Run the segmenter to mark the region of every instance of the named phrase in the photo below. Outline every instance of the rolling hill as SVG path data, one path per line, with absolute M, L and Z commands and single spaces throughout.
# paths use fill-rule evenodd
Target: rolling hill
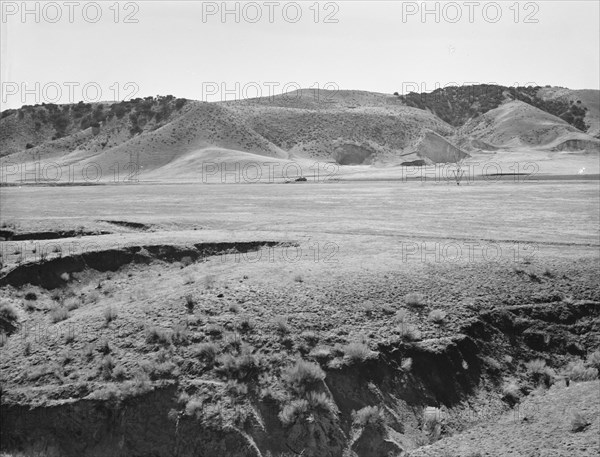
M 594 90 L 573 90 L 565 88 L 545 86 L 510 87 L 497 85 L 481 84 L 482 85 L 454 86 L 437 89 L 429 93 L 410 93 L 399 97 L 406 105 L 428 110 L 455 127 L 459 127 L 468 121 L 496 108 L 509 101 L 521 101 L 552 115 L 560 118 L 585 133 L 598 137 L 599 129 L 599 117 L 600 91 Z
M 132 175 L 136 178 L 161 181 L 205 179 L 207 166 L 231 170 L 253 166 L 260 168 L 262 175 L 285 181 L 286 173 L 268 174 L 269 167 L 295 167 L 294 177 L 302 175 L 315 165 L 333 163 L 340 166 L 340 174 L 355 173 L 357 164 L 366 172 L 401 166 L 421 166 L 454 162 L 482 152 L 518 151 L 526 155 L 529 151 L 598 153 L 599 145 L 599 91 L 572 91 L 561 88 L 507 88 L 500 86 L 472 86 L 441 89 L 428 94 L 391 95 L 364 91 L 342 90 L 335 91 L 304 89 L 272 97 L 209 103 L 167 96 L 139 98 L 130 101 L 64 105 L 42 104 L 2 112 L 0 123 L 0 148 L 4 164 L 3 181 L 56 181 L 56 168 L 66 168 L 73 181 L 120 181 Z M 211 180 L 221 182 L 220 173 L 211 173 Z
M 258 99 L 226 103 L 226 105 L 240 114 L 254 130 L 279 147 L 288 151 L 291 158 L 303 158 L 324 161 L 334 161 L 342 165 L 373 164 L 387 164 L 405 160 L 420 140 L 426 129 L 445 137 L 452 135 L 454 131 L 452 127 L 427 111 L 405 106 L 393 96 L 359 91 L 327 91 L 301 90 L 268 99 Z M 422 150 L 422 158 L 430 163 L 435 162 L 435 153 Z
M 565 121 L 522 101 L 515 100 L 506 102 L 498 107 L 470 120 L 458 129 L 458 137 L 467 137 L 476 141 L 471 141 L 470 146 L 486 149 L 490 146 L 494 149 L 503 148 L 550 148 L 558 150 L 571 149 L 590 149 L 599 144 L 598 140 L 582 132 Z
M 538 97 L 544 100 L 561 100 L 575 106 L 583 107 L 585 111 L 584 121 L 587 126 L 586 132 L 590 135 L 600 139 L 600 100 L 599 91 L 595 90 L 572 90 L 564 88 L 548 87 L 540 89 L 537 93 Z

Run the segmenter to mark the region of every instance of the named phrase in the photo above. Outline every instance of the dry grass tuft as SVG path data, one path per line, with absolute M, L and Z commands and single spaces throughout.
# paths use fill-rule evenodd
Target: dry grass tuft
M 67 309 L 68 311 L 72 311 L 79 308 L 81 304 L 81 302 L 80 298 L 76 297 L 69 297 L 64 300 L 63 304 Z
M 412 292 L 414 293 L 410 293 L 405 296 L 404 301 L 408 306 L 415 307 L 421 307 L 425 306 L 425 298 L 423 294 Z
M 112 379 L 112 371 L 115 365 L 114 361 L 110 355 L 105 355 L 107 356 L 104 356 L 100 363 L 100 371 L 103 379 L 108 380 Z
M 216 343 L 210 342 L 206 342 L 198 344 L 195 348 L 193 353 L 196 357 L 201 359 L 210 365 L 214 364 L 216 358 L 219 353 L 219 348 Z
M 224 330 L 223 327 L 217 324 L 207 324 L 204 330 L 206 334 L 213 337 L 214 338 L 220 338 Z
M 188 313 L 191 314 L 193 313 L 195 305 L 196 305 L 196 301 L 192 294 L 187 294 L 185 297 L 186 302 L 185 305 Z
M 103 314 L 105 322 L 105 325 L 108 326 L 112 321 L 116 320 L 116 319 L 118 315 L 116 308 L 112 306 L 108 306 L 104 311 Z
M 176 345 L 180 345 L 187 344 L 189 340 L 189 336 L 187 327 L 182 324 L 175 324 L 172 331 L 172 342 Z
M 344 355 L 344 362 L 348 365 L 364 362 L 368 360 L 376 358 L 378 354 L 374 351 L 371 351 L 368 345 L 362 342 L 352 342 L 342 348 Z
M 399 323 L 403 323 L 407 322 L 408 318 L 408 311 L 404 309 L 399 309 L 396 313 L 394 317 L 395 321 Z
M 203 287 L 207 290 L 211 290 L 215 288 L 216 287 L 216 283 L 217 281 L 215 276 L 211 275 L 207 275 L 202 279 L 202 283 Z
M 580 360 L 575 362 L 570 362 L 567 366 L 564 374 L 571 380 L 575 382 L 579 382 L 590 381 L 594 380 L 598 378 L 598 372 L 597 368 L 593 367 L 586 367 L 583 361 Z
M 252 353 L 252 349 L 248 347 L 243 347 L 239 355 L 225 354 L 218 357 L 217 361 L 219 365 L 218 372 L 230 379 L 236 379 L 242 381 L 247 381 L 252 380 L 258 377 L 260 366 L 260 360 Z
M 376 309 L 375 305 L 371 302 L 368 301 L 362 304 L 362 309 L 366 316 L 371 318 L 376 310 Z
M 109 354 L 112 350 L 108 341 L 106 338 L 102 338 L 98 344 L 98 351 L 104 355 Z
M 224 342 L 224 346 L 226 350 L 236 352 L 240 351 L 243 344 L 242 338 L 240 334 L 236 332 L 232 333 L 225 334 Z
M 0 305 L 0 321 L 3 328 L 8 327 L 16 327 L 18 320 L 18 314 L 15 306 L 11 303 L 7 301 L 3 301 Z
M 309 392 L 306 396 L 306 398 L 296 399 L 285 405 L 278 416 L 284 426 L 290 426 L 301 421 L 311 420 L 312 421 L 318 421 L 324 417 L 335 417 L 338 412 L 337 408 L 334 403 L 325 393 Z
M 286 335 L 290 333 L 290 327 L 288 324 L 287 318 L 286 318 L 282 316 L 278 316 L 275 320 L 275 325 L 277 332 L 281 335 Z
M 296 362 L 295 365 L 286 369 L 282 372 L 282 378 L 291 388 L 297 392 L 305 392 L 313 389 L 325 379 L 325 374 L 319 365 L 301 359 Z
M 429 320 L 430 320 L 436 324 L 443 324 L 446 317 L 446 313 L 441 310 L 437 309 L 431 311 L 428 316 Z
M 419 331 L 412 325 L 408 324 L 404 322 L 401 322 L 398 328 L 398 333 L 400 338 L 404 341 L 409 342 L 418 340 L 420 336 Z
M 84 347 L 82 351 L 82 355 L 86 361 L 88 361 L 93 360 L 95 347 L 93 343 L 87 343 Z
M 156 326 L 151 326 L 146 329 L 146 335 L 145 339 L 147 343 L 151 343 L 160 344 L 167 346 L 171 344 L 172 338 L 171 333 L 166 330 L 160 328 Z
M 70 343 L 75 341 L 76 334 L 75 329 L 71 326 L 69 326 L 65 334 L 65 343 L 69 344 Z
M 547 387 L 549 387 L 554 383 L 555 377 L 554 371 L 549 367 L 546 366 L 546 361 L 542 359 L 536 359 L 526 363 L 526 368 L 529 376 L 532 380 L 535 385 L 539 385 L 543 384 Z
M 243 332 L 247 332 L 251 330 L 255 326 L 249 316 L 243 316 L 239 319 L 238 324 L 238 326 L 239 330 Z
M 332 356 L 332 348 L 328 346 L 316 346 L 310 351 L 309 356 L 313 358 L 321 363 L 327 362 Z
M 295 424 L 296 422 L 308 413 L 309 409 L 309 405 L 308 400 L 304 399 L 294 399 L 282 409 L 278 416 L 283 425 L 288 426 Z
M 53 323 L 56 323 L 65 320 L 69 317 L 68 311 L 65 307 L 61 306 L 57 306 L 50 311 L 50 318 Z
M 319 341 L 319 337 L 314 331 L 308 330 L 306 330 L 301 333 L 300 337 L 305 340 L 307 344 L 311 346 L 315 346 Z
M 600 372 L 600 350 L 597 350 L 587 356 L 586 361 L 586 365 L 587 365 L 594 368 Z
M 24 307 L 27 312 L 32 312 L 37 310 L 37 308 L 35 302 L 31 300 L 25 300 L 24 303 Z
M 385 427 L 385 417 L 383 411 L 380 407 L 376 406 L 367 406 L 357 411 L 352 411 L 352 415 L 353 425 L 360 427 L 365 427 L 370 426 L 381 429 Z
M 515 380 L 511 380 L 504 385 L 502 389 L 502 399 L 507 402 L 510 406 L 517 404 L 520 400 L 521 396 L 521 392 L 519 387 Z

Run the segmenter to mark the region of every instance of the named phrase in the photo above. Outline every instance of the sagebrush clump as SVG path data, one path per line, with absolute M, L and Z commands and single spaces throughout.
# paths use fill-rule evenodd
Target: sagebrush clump
M 446 317 L 446 313 L 441 310 L 434 310 L 429 313 L 428 318 L 433 322 L 437 324 L 442 324 L 444 321 Z
M 68 311 L 65 307 L 61 306 L 60 306 L 53 308 L 50 313 L 50 318 L 53 323 L 56 323 L 67 319 L 69 315 L 68 316 Z
M 278 416 L 283 425 L 290 426 L 300 421 L 308 420 L 311 415 L 310 422 L 319 421 L 326 418 L 336 418 L 338 410 L 335 404 L 325 393 L 313 392 L 309 392 L 305 398 L 294 399 L 283 407 Z
M 410 293 L 405 296 L 404 301 L 408 306 L 415 307 L 421 307 L 425 306 L 425 298 L 422 294 L 414 292 Z
M 217 371 L 229 379 L 236 379 L 240 381 L 248 381 L 256 379 L 259 375 L 261 363 L 259 358 L 253 354 L 253 349 L 248 346 L 243 346 L 238 355 L 224 354 L 217 358 L 217 362 L 219 366 Z
M 18 314 L 16 309 L 14 305 L 4 300 L 0 305 L 0 325 L 3 331 L 11 331 L 15 329 L 17 325 L 18 321 Z
M 553 384 L 555 379 L 555 375 L 554 371 L 550 367 L 546 366 L 546 361 L 542 359 L 535 359 L 526 363 L 527 372 L 530 378 L 535 385 L 540 385 L 542 384 L 549 388 Z
M 155 326 L 151 326 L 146 329 L 146 339 L 145 337 L 147 343 L 153 343 L 165 345 L 170 345 L 171 343 L 172 337 L 171 333 L 165 330 Z
M 199 344 L 194 348 L 194 352 L 195 356 L 209 364 L 213 364 L 216 358 L 219 353 L 219 349 L 218 345 L 212 342 L 205 342 Z
M 385 427 L 385 418 L 383 410 L 377 406 L 367 406 L 357 411 L 352 411 L 352 415 L 353 425 L 361 427 L 365 427 L 369 426 L 381 429 Z
M 305 392 L 313 389 L 325 379 L 325 373 L 320 366 L 314 363 L 302 360 L 298 360 L 295 365 L 284 370 L 282 374 L 282 378 L 291 388 L 297 392 Z
M 586 367 L 583 361 L 580 360 L 575 362 L 570 362 L 567 366 L 564 373 L 568 378 L 570 380 L 576 382 L 590 381 L 598 378 L 598 370 L 594 367 Z
M 344 362 L 349 365 L 366 361 L 377 357 L 377 353 L 371 350 L 367 344 L 360 342 L 351 342 L 342 348 L 344 355 Z
M 401 340 L 408 342 L 414 341 L 419 339 L 420 335 L 418 330 L 414 326 L 404 322 L 399 325 L 397 332 Z
M 521 392 L 519 387 L 515 380 L 511 380 L 504 385 L 502 391 L 502 396 L 503 400 L 507 402 L 508 404 L 512 406 L 516 404 L 520 401 L 521 396 Z
M 600 372 L 600 350 L 597 350 L 587 356 L 586 361 L 586 365 L 590 366 L 590 367 L 594 368 Z
M 275 318 L 275 325 L 277 332 L 281 335 L 286 335 L 290 333 L 290 327 L 286 318 L 282 316 L 278 316 L 280 317 Z

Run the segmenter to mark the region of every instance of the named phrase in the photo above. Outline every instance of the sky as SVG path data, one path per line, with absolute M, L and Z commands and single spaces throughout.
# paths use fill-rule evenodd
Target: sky
M 554 85 L 578 89 L 600 89 L 600 1 L 403 2 L 356 1 L 310 2 L 265 1 L 247 2 L 152 1 L 142 2 L 26 2 L 24 11 L 22 1 L 2 1 L 1 42 L 1 109 L 15 108 L 25 104 L 117 100 L 161 94 L 207 101 L 274 95 L 302 87 L 363 90 L 386 93 L 434 90 L 438 87 L 476 83 L 496 83 L 506 85 Z

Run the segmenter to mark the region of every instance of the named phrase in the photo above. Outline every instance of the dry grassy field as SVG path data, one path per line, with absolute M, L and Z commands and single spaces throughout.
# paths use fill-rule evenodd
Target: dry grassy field
M 2 188 L 2 355 L 3 414 L 10 426 L 8 446 L 28 452 L 40 450 L 50 455 L 77 455 L 90 447 L 98 455 L 145 455 L 159 445 L 167 456 L 176 447 L 182 455 L 369 455 L 428 455 L 533 455 L 524 426 L 539 427 L 544 417 L 560 418 L 551 448 L 566 456 L 575 445 L 579 455 L 594 455 L 599 424 L 597 410 L 586 408 L 583 432 L 568 431 L 575 412 L 560 416 L 556 408 L 565 408 L 574 382 L 592 397 L 600 342 L 598 276 L 599 185 L 597 181 L 546 181 L 528 182 L 473 182 L 459 186 L 444 182 L 351 182 L 241 185 L 149 184 Z M 521 435 L 514 442 L 509 435 L 491 439 L 486 427 L 501 430 L 508 416 Z M 536 412 L 513 419 L 522 399 L 541 398 Z M 67 439 L 73 432 L 89 436 L 77 443 Z M 91 433 L 111 422 L 113 428 Z
M 75 228 L 117 230 L 118 226 L 99 221 L 106 220 L 124 220 L 148 225 L 152 232 L 185 230 L 264 231 L 358 235 L 422 236 L 426 237 L 554 242 L 565 244 L 598 244 L 598 181 L 522 181 L 512 177 L 508 180 L 497 182 L 478 181 L 457 186 L 453 181 L 413 182 L 399 181 L 236 185 L 168 184 L 140 184 L 91 186 L 7 187 L 1 190 L 2 220 L 5 224 L 16 223 L 19 232 L 29 232 Z

